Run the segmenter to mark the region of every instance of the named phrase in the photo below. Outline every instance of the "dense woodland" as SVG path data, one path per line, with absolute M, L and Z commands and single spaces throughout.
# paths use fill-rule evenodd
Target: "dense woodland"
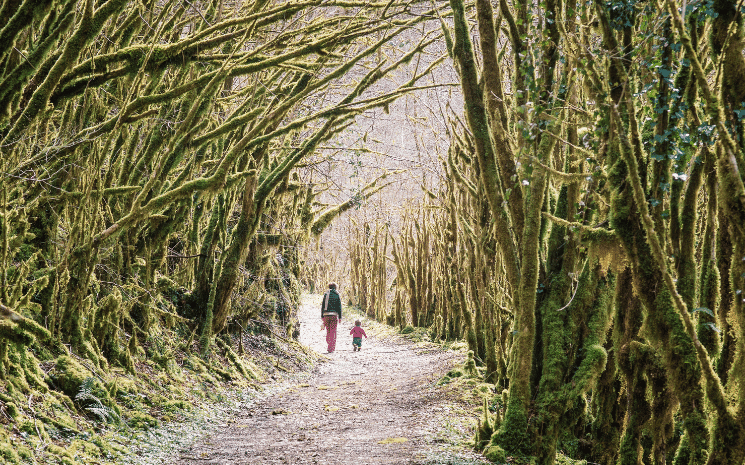
M 466 339 L 493 390 L 476 435 L 476 447 L 497 463 L 508 457 L 552 465 L 558 452 L 599 464 L 741 464 L 745 462 L 745 191 L 745 79 L 745 31 L 743 2 L 707 1 L 388 1 L 56 1 L 8 0 L 2 3 L 0 33 L 0 402 L 4 442 L 35 394 L 53 396 L 65 408 L 85 410 L 79 394 L 93 384 L 65 386 L 65 369 L 77 362 L 99 376 L 120 369 L 135 377 L 142 359 L 169 357 L 152 349 L 154 340 L 171 337 L 206 361 L 218 346 L 235 358 L 228 335 L 266 329 L 279 338 L 297 337 L 295 311 L 303 282 L 313 289 L 338 279 L 351 300 L 369 315 L 403 328 L 427 328 L 432 340 Z M 318 173 L 325 144 L 354 127 L 357 117 L 374 109 L 387 110 L 400 97 L 447 84 L 431 77 L 441 64 L 455 67 L 463 105 L 444 114 L 449 148 L 436 154 L 440 176 L 421 184 L 421 195 L 391 215 L 363 215 L 368 201 L 392 182 L 386 173 L 374 175 L 344 201 L 329 204 L 323 196 L 335 184 Z M 320 247 L 344 230 L 345 254 L 337 256 Z M 349 217 L 346 229 L 328 227 Z

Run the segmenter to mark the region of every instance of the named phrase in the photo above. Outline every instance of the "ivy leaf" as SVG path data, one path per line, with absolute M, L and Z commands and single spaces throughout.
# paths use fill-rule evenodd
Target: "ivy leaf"
M 693 310 L 693 313 L 700 312 L 706 313 L 712 317 L 714 317 L 715 316 L 712 310 L 708 308 L 704 307 L 700 307 Z
M 704 326 L 709 328 L 719 333 L 721 332 L 719 328 L 713 323 L 706 323 Z

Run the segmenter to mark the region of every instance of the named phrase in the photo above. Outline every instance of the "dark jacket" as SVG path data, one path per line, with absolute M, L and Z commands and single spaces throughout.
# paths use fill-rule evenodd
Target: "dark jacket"
M 338 314 L 339 321 L 341 320 L 342 314 L 342 308 L 340 296 L 336 290 L 331 289 L 323 295 L 324 296 L 321 307 L 322 315 L 323 316 L 325 306 L 325 312 L 334 312 Z M 329 300 L 327 308 L 326 305 L 326 299 Z

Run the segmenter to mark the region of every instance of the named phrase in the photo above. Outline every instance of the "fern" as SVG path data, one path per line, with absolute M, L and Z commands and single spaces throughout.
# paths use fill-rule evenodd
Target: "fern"
M 87 377 L 81 385 L 79 391 L 76 395 L 74 401 L 83 409 L 90 413 L 100 421 L 111 424 L 119 424 L 121 420 L 118 414 L 110 408 L 104 405 L 102 401 L 93 392 L 96 382 L 94 377 Z

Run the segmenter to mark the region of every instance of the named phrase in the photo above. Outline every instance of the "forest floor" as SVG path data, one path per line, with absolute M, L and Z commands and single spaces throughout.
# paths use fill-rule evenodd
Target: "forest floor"
M 463 363 L 464 350 L 447 350 L 440 345 L 407 339 L 386 326 L 348 312 L 339 327 L 336 351 L 323 357 L 311 375 L 299 383 L 257 401 L 248 408 L 232 410 L 219 426 L 197 441 L 180 449 L 167 463 L 189 465 L 268 464 L 475 464 L 486 463 L 480 456 L 469 451 L 466 446 L 472 438 L 480 396 L 469 386 L 460 383 L 461 389 L 439 382 L 447 372 Z M 326 352 L 325 333 L 320 327 L 320 296 L 306 296 L 299 311 L 301 343 L 322 354 Z M 361 318 L 368 337 L 359 352 L 353 352 L 349 333 L 355 318 Z

